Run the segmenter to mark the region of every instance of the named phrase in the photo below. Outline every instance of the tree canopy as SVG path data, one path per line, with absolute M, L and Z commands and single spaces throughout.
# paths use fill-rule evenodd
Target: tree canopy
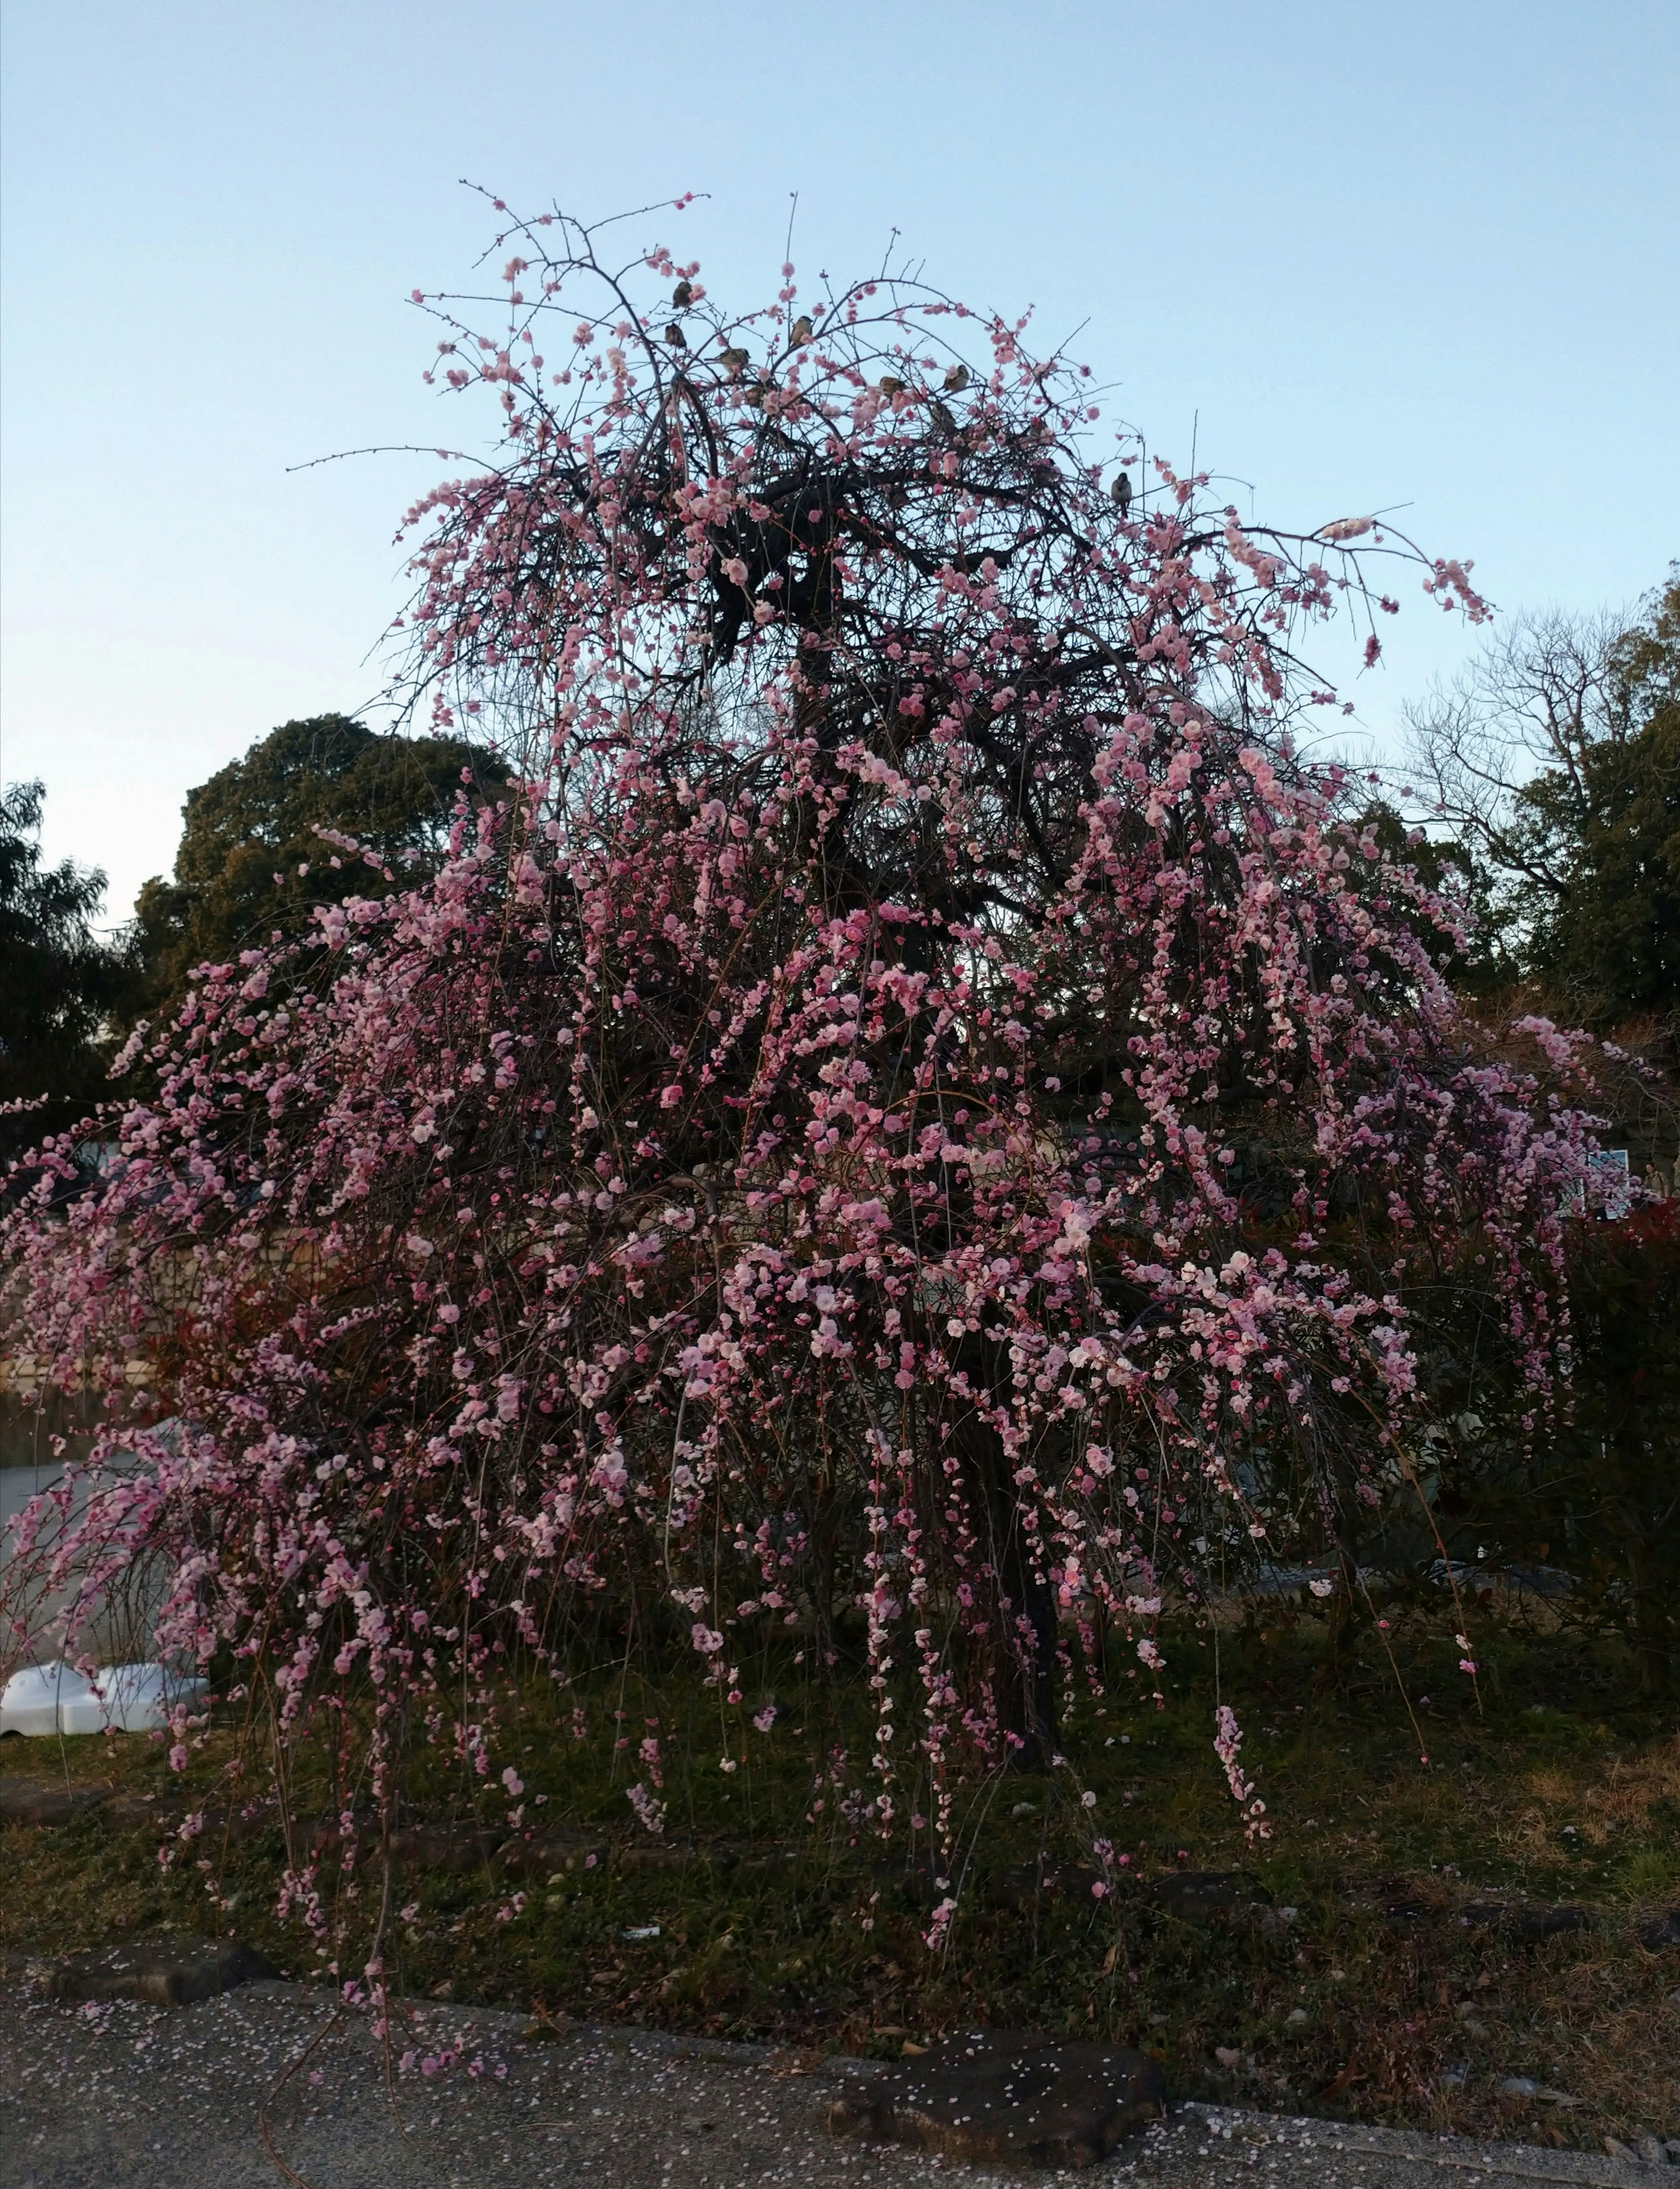
M 304 931 L 317 905 L 353 895 L 378 896 L 437 862 L 444 849 L 465 772 L 477 796 L 493 795 L 506 784 L 506 769 L 482 749 L 457 738 L 381 735 L 342 714 L 329 714 L 282 724 L 188 795 L 172 879 L 153 878 L 144 885 L 136 905 L 132 944 L 136 981 L 129 1014 L 167 1015 L 183 998 L 195 966 L 234 959 L 248 947 Z M 361 848 L 347 860 L 333 837 L 352 835 Z
M 1680 992 L 1680 579 L 1672 579 L 1632 626 L 1609 616 L 1520 618 L 1455 685 L 1412 712 L 1414 765 L 1422 783 L 1428 819 L 1444 823 L 1485 876 L 1492 925 L 1515 973 L 1535 979 L 1553 995 L 1558 1010 L 1604 1032 L 1646 1016 L 1673 1023 Z
M 1455 908 L 1384 843 L 1355 784 L 1299 753 L 1331 693 L 1302 654 L 1334 610 L 1375 621 L 1403 576 L 1479 617 L 1467 573 L 1356 517 L 1301 535 L 1244 523 L 1197 477 L 1091 448 L 1089 375 L 912 280 L 879 277 L 801 302 L 791 267 L 767 308 L 731 318 L 665 247 L 608 262 L 600 235 L 547 216 L 517 230 L 496 333 L 478 335 L 443 305 L 442 378 L 500 407 L 499 458 L 416 506 L 406 699 L 443 733 L 470 721 L 507 755 L 519 787 L 499 808 L 460 809 L 437 873 L 320 908 L 310 938 L 220 964 L 153 1049 L 159 1091 L 123 1122 L 124 1169 L 57 1229 L 25 1211 L 6 1241 L 19 1295 L 44 1353 L 103 1363 L 116 1390 L 135 1328 L 159 1331 L 150 1389 L 184 1431 L 113 1430 L 145 1470 L 93 1490 L 54 1581 L 88 1556 L 165 1556 L 167 1635 L 203 1657 L 224 1646 L 285 1744 L 313 1722 L 366 1728 L 374 1796 L 388 1805 L 419 1730 L 490 1770 L 496 1683 L 516 1651 L 567 1677 L 589 1652 L 672 1637 L 716 1694 L 724 1762 L 739 1760 L 744 1652 L 791 1624 L 824 1662 L 855 1619 L 876 1721 L 867 1820 L 949 1825 L 958 1775 L 1054 1756 L 1057 1686 L 1117 1632 L 1147 1694 L 1163 1604 L 1288 1546 L 1331 1544 L 1352 1591 L 1357 1519 L 1405 1479 L 1418 1399 L 1410 1290 L 1472 1269 L 1538 1391 L 1553 1374 L 1566 1193 L 1587 1175 L 1588 1124 L 1465 1018 L 1442 972 L 1463 940 Z M 1265 1828 L 1224 1717 L 1214 1748 L 1251 1829 Z M 630 1795 L 657 1826 L 654 1781 Z
M 1617 730 L 1584 746 L 1577 769 L 1549 768 L 1522 789 L 1522 805 L 1534 838 L 1563 874 L 1562 885 L 1536 902 L 1531 961 L 1536 971 L 1558 986 L 1588 1022 L 1606 1028 L 1646 1013 L 1672 1019 L 1680 1009 L 1680 579 L 1671 584 L 1645 622 L 1622 634 L 1609 651 L 1609 679 Z
M 106 891 L 103 872 L 79 868 L 69 860 L 46 866 L 39 844 L 46 790 L 40 782 L 22 782 L 0 791 L 0 1104 L 19 1104 L 48 1096 L 48 1107 L 0 1114 L 0 1165 L 99 1100 L 105 1062 L 99 1041 L 105 1021 L 121 993 L 121 966 L 93 929 Z
M 1523 1008 L 1605 1035 L 1587 1079 L 1576 1077 L 1587 1049 L 1576 1042 L 1559 1053 L 1559 1094 L 1591 1101 L 1602 1134 L 1649 1185 L 1672 1194 L 1680 1167 L 1680 580 L 1672 576 L 1635 621 L 1608 615 L 1519 619 L 1457 682 L 1413 714 L 1414 760 L 1430 819 L 1445 819 L 1479 878 L 1491 981 L 1520 996 Z M 1567 1615 L 1623 1629 L 1652 1689 L 1673 1679 L 1677 1538 L 1672 1460 L 1680 1421 L 1673 1332 L 1680 1234 L 1673 1201 L 1629 1202 L 1615 1222 L 1573 1226 L 1568 1263 L 1569 1404 L 1537 1448 L 1525 1371 L 1482 1318 L 1454 1297 L 1434 1319 L 1423 1372 L 1435 1399 L 1433 1441 L 1456 1513 L 1492 1559 L 1566 1566 L 1574 1581 Z

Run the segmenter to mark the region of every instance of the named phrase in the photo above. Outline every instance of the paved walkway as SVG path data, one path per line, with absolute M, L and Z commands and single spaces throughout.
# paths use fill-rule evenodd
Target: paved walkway
M 1133 2181 L 1159 2189 L 1425 2189 L 1573 2182 L 1649 2189 L 1667 2173 L 1604 2158 L 1189 2106 L 1117 2152 L 1106 2166 L 1081 2175 L 947 2164 L 916 2153 L 835 2141 L 823 2124 L 828 2103 L 854 2065 L 795 2061 L 752 2049 L 579 2025 L 544 2046 L 521 2042 L 525 2018 L 428 2005 L 409 2008 L 396 2047 L 417 2057 L 388 2096 L 382 2052 L 362 2022 L 336 2020 L 320 1991 L 285 1983 L 257 1983 L 214 2001 L 168 2013 L 127 2004 L 91 2009 L 49 2005 L 18 1983 L 0 1984 L 0 2189 L 267 2189 L 299 2181 L 319 2189 L 927 2189 L 959 2181 L 982 2189 L 1044 2189 L 1048 2181 Z M 458 2053 L 428 2077 L 422 2063 Z

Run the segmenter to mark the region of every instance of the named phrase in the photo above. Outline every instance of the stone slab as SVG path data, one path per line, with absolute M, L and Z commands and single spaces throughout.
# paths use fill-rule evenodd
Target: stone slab
M 50 1985 L 51 1995 L 58 2000 L 83 2001 L 132 2000 L 159 2007 L 177 2008 L 217 1997 L 254 1979 L 275 1977 L 279 1971 L 257 1950 L 232 1940 L 179 1939 L 138 1940 L 72 1957 L 55 1965 Z
M 952 2039 L 906 2065 L 889 2071 L 835 2101 L 827 2115 L 836 2135 L 868 2135 L 961 2160 L 1012 2160 L 1075 2168 L 1094 2165 L 1108 2157 L 1125 2133 L 1165 2113 L 1165 2087 L 1160 2067 L 1148 2055 L 1095 2043 L 1052 2041 L 1023 2032 L 976 2031 Z
M 117 1793 L 104 1807 L 102 1820 L 107 1830 L 116 1833 L 172 1829 L 188 1812 L 178 1797 L 168 1798 L 135 1793 Z
M 1582 1933 L 1598 1928 L 1604 1920 L 1603 1911 L 1577 1903 L 1546 1903 L 1520 1901 L 1472 1901 L 1462 1903 L 1419 1897 L 1391 1899 L 1380 1909 L 1384 1920 L 1396 1924 L 1497 1929 L 1520 1943 L 1540 1943 L 1554 1937 Z
M 739 1861 L 739 1851 L 728 1844 L 701 1844 L 651 1838 L 619 1846 L 614 1857 L 619 1867 L 628 1869 L 662 1873 L 690 1873 L 703 1870 L 722 1873 L 732 1870 Z
M 1506 1909 L 1502 1926 L 1515 1937 L 1526 1942 L 1540 1942 L 1556 1937 L 1581 1933 L 1598 1927 L 1600 1919 L 1595 1910 L 1577 1905 L 1519 1904 Z
M 1103 1882 L 1102 1873 L 1087 1866 L 1068 1863 L 1046 1854 L 1034 1861 L 991 1874 L 984 1882 L 987 1900 L 995 1907 L 1021 1910 L 1043 1898 L 1068 1898 L 1078 1900 L 1090 1899 L 1094 1886 Z
M 1201 1920 L 1242 1907 L 1269 1903 L 1272 1896 L 1264 1885 L 1246 1873 L 1180 1871 L 1157 1877 L 1144 1886 L 1146 1894 L 1172 1915 L 1187 1921 Z
M 401 1868 L 426 1868 L 465 1874 L 488 1864 L 507 1837 L 506 1829 L 467 1821 L 415 1824 L 392 1835 L 391 1852 L 392 1863 Z
M 498 1864 L 511 1875 L 544 1880 L 563 1873 L 577 1873 L 604 1864 L 610 1853 L 606 1840 L 583 1835 L 557 1835 L 506 1837 L 495 1851 Z
M 110 1801 L 113 1790 L 110 1785 L 50 1784 L 0 1777 L 0 1821 L 40 1826 L 62 1826 Z

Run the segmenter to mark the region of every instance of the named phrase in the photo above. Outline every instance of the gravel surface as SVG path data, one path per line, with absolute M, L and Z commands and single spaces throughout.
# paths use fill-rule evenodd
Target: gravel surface
M 488 2185 L 603 2185 L 603 2189 L 747 2189 L 781 2183 L 812 2189 L 914 2189 L 955 2180 L 1003 2189 L 1126 2179 L 1165 2189 L 1205 2189 L 1236 2182 L 1293 2189 L 1407 2189 L 1543 2181 L 1653 2187 L 1669 2172 L 1595 2157 L 1192 2107 L 1123 2145 L 1106 2165 L 1080 2175 L 946 2163 L 906 2151 L 834 2140 L 824 2125 L 828 2103 L 861 2064 L 809 2060 L 649 2033 L 575 2025 L 549 2045 L 523 2042 L 524 2017 L 425 2004 L 404 2005 L 392 2052 L 415 2056 L 387 2093 L 384 2053 L 361 2020 L 337 2018 L 323 1992 L 282 1982 L 256 1983 L 219 1999 L 169 2011 L 124 2003 L 80 2006 L 48 2003 L 35 1986 L 0 1983 L 0 2189 L 270 2189 L 290 2180 L 319 2189 L 488 2189 Z

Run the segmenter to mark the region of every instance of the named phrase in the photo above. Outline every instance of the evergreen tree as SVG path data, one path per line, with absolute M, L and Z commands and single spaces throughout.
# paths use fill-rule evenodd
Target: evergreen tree
M 0 1162 L 8 1162 L 46 1133 L 60 1129 L 99 1098 L 105 1066 L 99 1043 L 103 1025 L 121 990 L 121 960 L 100 942 L 91 925 L 103 903 L 106 884 L 103 871 L 77 868 L 70 860 L 44 865 L 39 840 L 46 793 L 42 783 L 15 783 L 0 792 L 0 1104 L 33 1106 L 0 1113 Z
M 140 891 L 131 940 L 136 976 L 131 1015 L 158 1019 L 178 1006 L 200 964 L 232 962 L 243 950 L 302 932 L 315 907 L 357 896 L 374 898 L 429 869 L 445 850 L 457 796 L 466 782 L 477 796 L 493 795 L 509 780 L 506 767 L 459 738 L 381 736 L 354 720 L 336 713 L 286 722 L 188 794 L 172 879 L 151 878 Z M 345 854 L 331 839 L 352 835 L 364 850 Z

